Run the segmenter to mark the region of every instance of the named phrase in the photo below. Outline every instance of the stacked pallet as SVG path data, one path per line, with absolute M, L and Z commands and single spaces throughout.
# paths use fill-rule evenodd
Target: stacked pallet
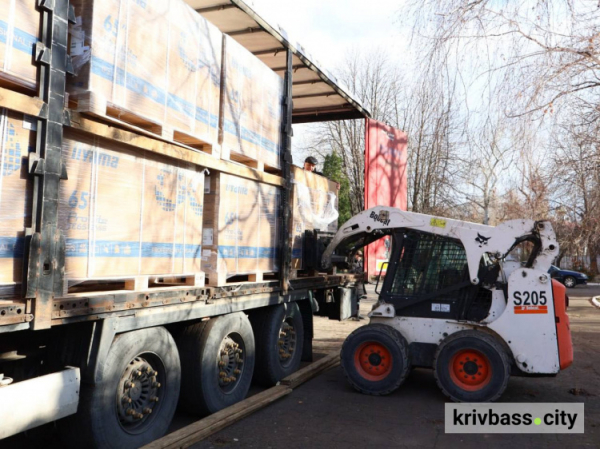
M 338 215 L 337 208 L 337 183 L 333 182 L 322 176 L 309 172 L 297 167 L 292 167 L 291 175 L 292 175 L 293 188 L 291 201 L 292 205 L 292 216 L 290 233 L 292 242 L 292 269 L 300 271 L 303 267 L 303 247 L 304 237 L 307 230 L 317 230 L 329 232 L 336 232 Z
M 205 178 L 203 167 L 174 158 L 165 157 L 92 134 L 65 127 L 62 154 L 68 177 L 60 183 L 58 226 L 66 241 L 65 294 L 72 287 L 92 289 L 113 282 L 127 289 L 144 290 L 153 287 L 152 282 L 204 286 L 204 272 L 210 285 L 220 286 L 235 281 L 259 281 L 279 271 L 279 244 L 282 232 L 292 232 L 294 268 L 302 267 L 302 240 L 305 229 L 335 229 L 336 186 L 324 178 L 298 169 L 294 170 L 293 217 L 294 229 L 282 230 L 280 187 L 231 174 L 215 171 Z M 70 49 L 75 75 L 68 78 L 69 104 L 89 115 L 102 118 L 137 133 L 178 143 L 181 152 L 193 152 L 189 145 L 223 158 L 258 168 L 280 168 L 283 79 L 231 38 L 225 36 L 181 0 L 72 0 L 77 20 L 70 28 Z M 0 109 L 0 295 L 22 283 L 26 228 L 31 228 L 34 192 L 32 175 L 28 172 L 28 156 L 36 150 L 36 120 L 15 112 Z M 40 20 L 35 0 L 0 0 L 0 84 L 6 87 L 36 91 L 37 67 L 32 63 Z
M 77 100 L 77 109 L 103 117 L 111 117 L 153 132 L 165 138 L 193 146 L 212 148 L 217 145 L 221 82 L 222 33 L 182 1 L 144 0 L 72 0 L 78 23 L 70 28 L 72 60 L 76 74 L 68 85 L 71 100 Z
M 206 177 L 204 193 L 205 208 L 204 212 L 202 269 L 206 272 L 209 285 L 225 285 L 233 278 L 250 281 L 261 281 L 265 273 L 273 273 L 278 271 L 278 254 L 277 247 L 279 240 L 278 230 L 281 226 L 279 213 L 280 207 L 280 192 L 277 187 L 223 173 L 214 173 Z
M 0 0 L 0 77 L 5 85 L 34 90 L 36 86 L 37 67 L 33 63 L 33 54 L 36 43 L 39 39 L 39 12 L 35 10 L 36 0 Z
M 185 284 L 201 284 L 201 247 L 204 175 L 201 168 L 193 167 L 73 130 L 67 129 L 63 143 L 63 159 L 66 163 L 68 178 L 60 183 L 58 225 L 66 240 L 65 289 L 81 282 L 91 283 L 96 280 L 122 280 L 128 288 L 143 289 L 148 287 L 150 276 L 185 278 Z M 15 285 L 21 282 L 25 228 L 31 226 L 33 184 L 27 172 L 27 157 L 35 145 L 35 130 L 30 120 L 15 112 L 0 111 L 1 162 L 0 191 L 0 284 L 6 286 Z
M 233 39 L 227 36 L 225 40 L 224 81 L 224 114 L 222 150 L 224 157 L 242 162 L 258 162 L 272 168 L 280 168 L 281 123 L 282 119 L 282 99 L 284 87 L 283 79 L 257 58 Z

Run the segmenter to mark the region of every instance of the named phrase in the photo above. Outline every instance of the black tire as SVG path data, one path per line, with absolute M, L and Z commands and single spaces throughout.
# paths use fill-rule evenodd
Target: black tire
M 300 310 L 297 304 L 293 302 L 269 307 L 257 311 L 250 316 L 256 342 L 256 363 L 254 373 L 254 382 L 263 386 L 272 386 L 298 369 L 301 362 L 304 338 L 303 322 Z
M 119 448 L 128 449 L 143 446 L 161 437 L 166 433 L 175 412 L 179 395 L 181 371 L 179 357 L 176 344 L 170 333 L 162 327 L 156 327 L 129 332 L 118 335 L 113 342 L 106 358 L 99 366 L 99 382 L 92 386 L 82 384 L 78 411 L 76 415 L 59 422 L 62 437 L 66 443 L 74 447 Z M 136 411 L 144 417 L 133 417 L 124 412 L 128 410 Z M 127 397 L 134 398 L 133 402 L 127 404 L 122 400 Z M 134 381 L 129 389 L 123 385 L 128 381 Z M 151 409 L 149 413 L 143 412 L 145 408 Z M 151 398 L 159 398 L 155 403 Z
M 387 325 L 379 324 L 371 324 L 357 329 L 349 335 L 342 346 L 341 355 L 341 366 L 348 381 L 355 389 L 362 393 L 372 395 L 385 395 L 393 392 L 404 382 L 410 371 L 410 362 L 407 342 L 400 332 Z
M 187 411 L 205 416 L 237 403 L 246 397 L 251 383 L 255 360 L 255 344 L 251 326 L 245 313 L 236 312 L 186 327 L 178 337 L 177 342 L 182 358 L 182 384 L 180 405 Z M 225 377 L 219 374 L 225 372 Z M 224 378 L 228 379 L 226 384 Z
M 509 359 L 502 345 L 491 335 L 479 331 L 470 330 L 459 332 L 448 337 L 439 346 L 436 352 L 434 363 L 434 374 L 439 387 L 445 395 L 456 402 L 491 402 L 497 400 L 506 389 L 510 375 L 510 364 Z
M 575 288 L 577 284 L 576 280 L 574 277 L 570 276 L 566 276 L 563 281 L 564 285 L 568 288 Z

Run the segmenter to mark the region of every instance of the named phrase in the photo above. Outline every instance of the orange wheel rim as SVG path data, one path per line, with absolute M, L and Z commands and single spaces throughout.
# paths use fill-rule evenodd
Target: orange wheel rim
M 488 358 L 482 352 L 472 349 L 466 349 L 457 352 L 452 357 L 449 363 L 449 373 L 452 380 L 457 386 L 466 391 L 477 391 L 483 389 L 490 381 L 492 377 L 492 368 Z
M 382 380 L 388 376 L 392 369 L 393 360 L 390 352 L 385 345 L 378 342 L 365 342 L 358 347 L 354 355 L 354 360 L 355 368 L 362 378 L 372 381 L 378 381 Z

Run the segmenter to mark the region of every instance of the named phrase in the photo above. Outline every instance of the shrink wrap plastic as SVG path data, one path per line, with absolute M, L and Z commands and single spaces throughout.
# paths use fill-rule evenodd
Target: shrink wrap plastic
M 90 104 L 88 108 L 104 107 L 103 103 L 147 119 L 164 127 L 191 135 L 211 144 L 217 143 L 219 106 L 221 79 L 222 33 L 181 0 L 72 0 L 78 22 L 70 27 L 70 50 L 76 75 L 70 80 L 68 88 L 71 94 L 80 95 L 89 92 L 93 94 L 91 102 L 97 101 L 98 105 Z
M 0 0 L 0 71 L 3 78 L 28 88 L 35 89 L 37 68 L 33 63 L 33 56 L 36 43 L 39 39 L 39 32 L 40 12 L 35 9 L 36 0 Z
M 276 187 L 222 173 L 214 172 L 206 178 L 204 194 L 205 202 L 202 248 L 202 268 L 209 278 L 211 284 L 223 283 L 230 277 L 237 275 L 270 272 L 278 271 L 278 254 L 277 247 L 279 240 L 278 230 L 281 225 L 279 214 L 280 190 Z
M 66 279 L 84 281 L 92 279 L 125 278 L 140 275 L 194 274 L 201 271 L 201 249 L 204 173 L 179 163 L 145 153 L 66 128 L 63 146 L 63 160 L 67 165 L 68 179 L 60 181 L 58 225 L 66 240 Z M 35 149 L 35 121 L 17 113 L 0 110 L 0 286 L 21 284 L 25 228 L 31 226 L 33 182 L 28 174 L 27 154 Z
M 140 274 L 145 275 L 191 274 L 200 272 L 204 176 L 202 172 L 187 168 L 181 163 L 170 161 L 95 137 L 69 130 L 63 145 L 63 160 L 67 163 L 68 180 L 61 181 L 59 205 L 59 227 L 66 237 L 66 277 L 70 280 L 87 280 L 95 278 L 126 277 Z
M 27 157 L 35 148 L 35 133 L 31 130 L 33 121 L 25 120 L 23 115 L 0 108 L 0 142 L 1 146 L 0 167 L 0 284 L 2 293 L 12 293 L 11 287 L 21 282 L 22 275 L 25 228 L 31 226 L 32 194 L 33 182 L 29 179 Z
M 236 153 L 250 159 L 260 161 L 271 167 L 280 168 L 281 125 L 283 112 L 282 107 L 284 88 L 284 80 L 261 61 L 232 38 L 226 35 L 225 56 L 224 98 L 223 149 L 224 154 Z
M 290 233 L 292 237 L 292 269 L 302 269 L 303 246 L 305 231 L 318 229 L 322 231 L 337 232 L 337 220 L 339 216 L 337 208 L 337 184 L 322 176 L 309 172 L 297 167 L 292 167 L 293 186 L 292 201 L 292 216 Z

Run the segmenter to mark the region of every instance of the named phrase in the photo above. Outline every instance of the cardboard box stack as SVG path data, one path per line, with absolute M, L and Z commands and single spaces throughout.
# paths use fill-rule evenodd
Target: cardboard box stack
M 204 199 L 205 205 L 202 246 L 202 267 L 207 276 L 210 285 L 224 285 L 228 278 L 238 275 L 259 275 L 278 271 L 277 249 L 279 221 L 279 188 L 223 173 L 214 172 L 205 179 Z
M 322 231 L 337 232 L 338 205 L 337 190 L 337 184 L 322 176 L 314 174 L 297 167 L 293 167 L 291 172 L 294 184 L 292 196 L 292 216 L 290 233 L 292 241 L 292 269 L 297 270 L 302 269 L 303 244 L 305 231 L 318 229 Z
M 36 0 L 0 0 L 0 76 L 6 81 L 31 89 L 35 89 L 37 68 L 33 63 L 33 56 L 36 43 L 39 39 L 39 29 L 40 13 L 35 8 Z
M 0 109 L 0 149 L 1 153 L 0 170 L 0 289 L 9 294 L 12 287 L 21 282 L 25 233 L 25 228 L 31 226 L 32 194 L 33 183 L 28 176 L 27 156 L 35 147 L 35 133 L 31 131 L 31 122 L 24 119 L 24 115 Z
M 70 50 L 77 75 L 71 79 L 68 88 L 73 97 L 81 99 L 78 108 L 104 114 L 107 108 L 116 108 L 162 126 L 168 130 L 177 130 L 196 137 L 210 144 L 217 144 L 220 89 L 222 34 L 181 0 L 72 0 L 78 22 L 70 28 L 71 40 Z
M 126 278 L 141 275 L 189 275 L 201 272 L 201 247 L 204 174 L 195 169 L 185 167 L 175 161 L 157 158 L 105 140 L 67 129 L 63 147 L 63 157 L 67 164 L 68 180 L 61 181 L 59 211 L 59 226 L 66 239 L 66 279 L 82 281 L 117 277 Z M 25 228 L 31 226 L 33 184 L 27 172 L 27 155 L 35 149 L 35 134 L 31 120 L 19 113 L 0 111 L 1 172 L 0 177 L 0 291 L 21 282 L 23 249 Z
M 225 53 L 224 99 L 224 115 L 222 152 L 225 157 L 241 157 L 262 162 L 271 167 L 280 168 L 280 143 L 282 111 L 282 99 L 284 87 L 284 80 L 256 57 L 233 39 L 226 35 Z
M 66 236 L 66 278 L 72 280 L 84 280 L 116 277 L 123 278 L 139 275 L 180 275 L 200 273 L 204 174 L 195 169 L 182 166 L 175 161 L 157 158 L 150 154 L 139 152 L 103 139 L 69 130 L 63 146 L 63 157 L 67 164 L 69 179 L 61 182 L 59 210 L 59 226 Z

